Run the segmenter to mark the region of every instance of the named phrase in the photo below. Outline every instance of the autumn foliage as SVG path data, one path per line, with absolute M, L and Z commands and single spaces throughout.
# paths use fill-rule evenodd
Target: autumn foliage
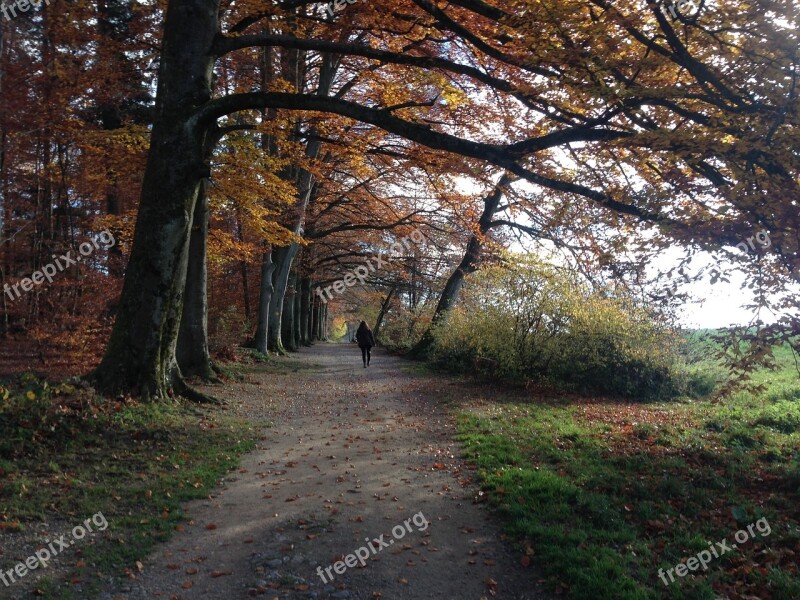
M 204 161 L 188 168 L 187 191 L 204 183 L 196 204 L 208 203 L 207 217 L 195 216 L 188 262 L 208 270 L 203 279 L 210 351 L 227 355 L 241 343 L 282 352 L 327 336 L 329 311 L 363 311 L 376 320 L 402 313 L 405 324 L 389 319 L 393 334 L 409 346 L 456 304 L 465 278 L 487 260 L 524 237 L 534 252 L 556 251 L 594 283 L 641 286 L 646 264 L 669 246 L 683 246 L 686 265 L 701 251 L 734 263 L 754 291 L 754 324 L 747 352 L 724 355 L 745 374 L 770 361 L 769 348 L 798 331 L 797 301 L 791 287 L 798 271 L 796 17 L 789 0 L 760 5 L 728 2 L 693 6 L 691 13 L 672 15 L 652 0 L 489 3 L 463 0 L 445 5 L 416 1 L 358 3 L 330 16 L 320 2 L 221 3 L 218 22 L 207 21 L 213 72 L 208 89 L 186 101 Z M 165 21 L 167 10 L 184 11 L 184 3 L 55 2 L 46 9 L 0 25 L 0 285 L 18 283 L 48 261 L 105 228 L 115 233 L 116 247 L 14 302 L 4 293 L 0 309 L 2 373 L 37 368 L 59 374 L 85 373 L 101 359 L 116 313 L 127 304 L 122 284 L 130 258 L 149 248 L 134 232 L 153 226 L 139 211 L 153 201 L 153 190 L 142 188 L 152 133 L 169 124 L 160 112 L 171 91 L 155 87 L 173 65 L 162 62 L 164 35 L 180 34 L 181 20 Z M 429 241 L 370 278 L 369 285 L 324 307 L 313 293 L 418 227 Z M 742 255 L 734 246 L 758 229 L 769 232 L 771 250 Z M 713 282 L 727 277 L 711 268 L 695 275 Z M 773 311 L 775 324 L 764 327 L 760 315 Z M 183 156 L 172 156 L 176 174 Z

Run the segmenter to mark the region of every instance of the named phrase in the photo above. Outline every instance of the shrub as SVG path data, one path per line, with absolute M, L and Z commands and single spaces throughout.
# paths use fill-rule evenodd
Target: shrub
M 625 293 L 615 289 L 592 289 L 574 273 L 528 257 L 520 257 L 514 263 L 487 268 L 474 275 L 465 287 L 462 301 L 435 332 L 434 361 L 449 369 L 480 372 L 504 379 L 516 380 L 524 377 L 552 381 L 583 391 L 629 396 L 655 396 L 697 395 L 715 387 L 715 376 L 691 369 L 680 361 L 682 338 L 661 324 L 661 320 Z
M 421 316 L 415 312 L 398 307 L 394 312 L 386 317 L 378 335 L 378 342 L 393 352 L 404 353 L 410 350 L 423 334 L 430 322 L 429 318 Z

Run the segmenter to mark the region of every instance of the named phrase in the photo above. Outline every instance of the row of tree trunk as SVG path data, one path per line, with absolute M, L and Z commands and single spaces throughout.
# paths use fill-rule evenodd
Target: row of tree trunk
M 292 273 L 289 278 L 289 284 L 282 303 L 283 307 L 281 322 L 281 338 L 283 349 L 290 351 L 297 351 L 302 346 L 309 346 L 315 341 L 326 341 L 328 337 L 328 306 L 318 297 L 314 297 L 312 281 L 307 277 L 299 277 L 297 273 Z

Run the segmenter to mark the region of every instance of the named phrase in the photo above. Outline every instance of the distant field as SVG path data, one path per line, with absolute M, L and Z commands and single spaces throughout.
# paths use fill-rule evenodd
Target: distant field
M 708 400 L 648 403 L 556 394 L 547 397 L 523 398 L 514 392 L 462 409 L 459 415 L 461 438 L 470 460 L 476 464 L 483 488 L 506 522 L 508 530 L 519 542 L 521 559 L 540 568 L 553 588 L 569 598 L 618 599 L 673 598 L 697 599 L 732 598 L 787 599 L 800 598 L 798 567 L 800 538 L 800 380 L 790 348 L 777 349 L 780 371 L 755 373 L 754 381 L 768 387 L 759 397 L 739 392 L 732 399 L 715 404 Z M 703 571 L 692 558 L 715 542 L 735 543 L 734 535 L 759 521 L 768 534 L 758 533 L 711 561 Z M 693 363 L 692 368 L 717 372 L 719 367 L 710 360 Z M 680 578 L 675 565 L 686 562 L 697 569 Z M 672 568 L 674 582 L 665 574 Z

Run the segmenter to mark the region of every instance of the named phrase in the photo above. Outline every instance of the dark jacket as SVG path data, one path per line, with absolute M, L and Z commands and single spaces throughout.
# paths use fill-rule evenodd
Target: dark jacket
M 372 331 L 367 327 L 360 327 L 356 333 L 356 339 L 358 343 L 360 348 L 371 348 L 376 346 L 375 340 Z

